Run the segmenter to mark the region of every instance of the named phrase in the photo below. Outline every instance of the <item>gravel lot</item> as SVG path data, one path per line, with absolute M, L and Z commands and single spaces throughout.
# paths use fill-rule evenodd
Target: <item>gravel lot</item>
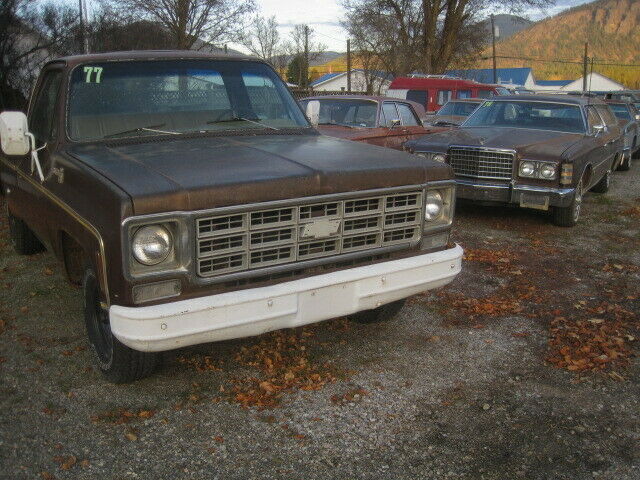
M 134 478 L 237 479 L 270 478 L 309 479 L 640 479 L 640 369 L 637 354 L 640 320 L 640 163 L 629 172 L 617 172 L 609 195 L 587 194 L 582 222 L 574 229 L 555 228 L 541 212 L 459 205 L 454 237 L 469 254 L 460 278 L 443 291 L 414 298 L 392 322 L 366 326 L 339 319 L 302 329 L 170 352 L 156 376 L 131 385 L 111 386 L 93 369 L 81 318 L 80 291 L 64 281 L 62 268 L 49 253 L 20 258 L 10 250 L 4 216 L 0 222 L 0 479 L 125 479 Z

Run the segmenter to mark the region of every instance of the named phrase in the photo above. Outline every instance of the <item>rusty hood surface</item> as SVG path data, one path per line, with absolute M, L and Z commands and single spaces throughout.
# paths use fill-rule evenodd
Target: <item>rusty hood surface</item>
M 479 146 L 490 148 L 511 149 L 515 150 L 519 155 L 533 159 L 548 160 L 559 160 L 564 152 L 585 138 L 584 134 L 558 132 L 554 131 L 517 128 L 495 128 L 473 127 L 462 127 L 445 132 L 432 134 L 419 139 L 407 142 L 406 146 L 414 151 L 440 151 L 445 152 L 448 147 L 452 145 Z
M 316 135 L 258 135 L 254 136 L 181 138 L 166 140 L 109 144 L 70 145 L 68 153 L 98 172 L 129 194 L 135 215 L 185 210 L 196 210 L 309 196 L 415 184 L 453 178 L 450 167 L 399 151 Z

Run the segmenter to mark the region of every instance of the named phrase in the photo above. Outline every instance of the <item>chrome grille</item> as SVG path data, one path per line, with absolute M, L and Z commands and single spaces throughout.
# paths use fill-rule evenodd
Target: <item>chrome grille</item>
M 423 195 L 421 190 L 342 200 L 328 198 L 327 201 L 293 206 L 260 209 L 253 211 L 203 217 L 196 220 L 197 244 L 197 263 L 198 275 L 202 277 L 213 277 L 243 271 L 308 260 L 394 245 L 415 243 L 420 239 L 422 230 Z
M 514 154 L 511 152 L 507 152 L 499 150 L 476 147 L 451 147 L 449 150 L 449 162 L 453 169 L 455 174 L 459 176 L 489 179 L 506 179 L 510 180 L 512 177 Z

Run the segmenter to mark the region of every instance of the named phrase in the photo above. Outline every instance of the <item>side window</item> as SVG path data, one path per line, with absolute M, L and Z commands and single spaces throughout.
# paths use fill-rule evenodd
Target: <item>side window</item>
M 594 126 L 599 125 L 604 125 L 603 121 L 596 110 L 593 106 L 588 106 L 586 107 L 588 127 L 589 133 L 594 133 Z
M 490 98 L 492 95 L 493 97 L 493 92 L 489 90 L 478 90 L 478 98 Z
M 46 73 L 42 81 L 34 104 L 30 114 L 30 118 L 29 127 L 36 140 L 36 146 L 39 147 L 43 144 L 56 136 L 56 104 L 62 75 L 60 71 L 54 70 Z
M 457 98 L 460 99 L 472 98 L 471 97 L 471 91 L 469 90 L 459 90 L 457 94 Z
M 410 106 L 406 104 L 398 103 L 397 102 L 396 106 L 398 110 L 403 126 L 419 126 L 419 122 Z
M 443 105 L 449 101 L 452 97 L 452 91 L 450 90 L 439 90 L 438 93 L 438 102 L 437 100 L 438 105 Z
M 385 127 L 392 127 L 392 121 L 400 118 L 394 103 L 390 102 L 383 102 L 383 113 L 386 120 Z
M 406 99 L 420 104 L 426 107 L 427 105 L 427 90 L 409 90 L 407 93 Z

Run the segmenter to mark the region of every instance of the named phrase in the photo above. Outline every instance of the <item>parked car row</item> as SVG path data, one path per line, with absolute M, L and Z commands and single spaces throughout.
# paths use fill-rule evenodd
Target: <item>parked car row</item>
M 583 196 L 588 191 L 603 193 L 608 190 L 613 169 L 628 170 L 639 148 L 639 114 L 630 102 L 618 99 L 602 100 L 591 96 L 529 95 L 521 94 L 503 95 L 485 99 L 464 99 L 450 100 L 433 116 L 426 120 L 427 126 L 440 128 L 404 142 L 403 149 L 426 158 L 449 164 L 455 173 L 457 198 L 487 204 L 506 204 L 549 211 L 555 225 L 567 227 L 575 225 L 579 220 Z M 388 97 L 377 101 L 383 104 L 397 101 Z M 386 134 L 391 135 L 395 124 L 393 119 Z M 314 97 L 316 102 L 324 102 L 327 97 Z M 350 137 L 356 140 L 359 134 L 352 132 Z M 334 131 L 325 131 L 326 135 L 335 135 Z M 310 106 L 309 101 L 303 101 L 303 105 Z

